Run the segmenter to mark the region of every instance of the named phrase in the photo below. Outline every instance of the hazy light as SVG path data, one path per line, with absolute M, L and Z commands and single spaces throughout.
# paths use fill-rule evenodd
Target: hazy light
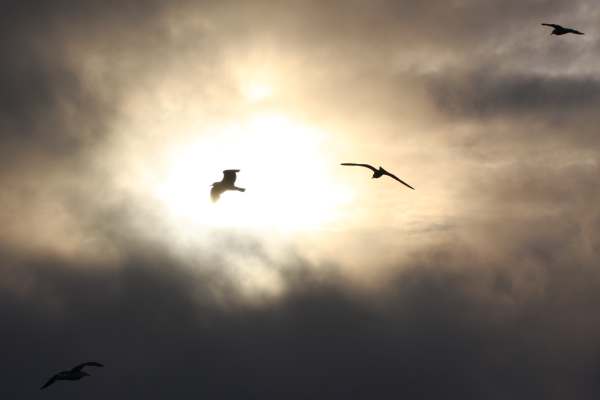
M 251 82 L 243 89 L 243 93 L 246 99 L 251 102 L 256 102 L 263 101 L 269 98 L 273 95 L 273 88 L 266 84 L 258 82 Z
M 291 120 L 283 115 L 270 113 L 250 117 L 243 122 L 226 124 L 201 137 L 196 141 L 175 149 L 170 156 L 169 168 L 165 181 L 156 186 L 155 193 L 164 205 L 170 217 L 187 225 L 217 227 L 248 228 L 261 228 L 265 227 L 292 230 L 320 227 L 336 218 L 336 208 L 348 200 L 348 194 L 332 178 L 332 168 L 336 167 L 325 155 L 323 144 L 325 133 Z M 222 179 L 222 169 L 241 169 L 236 185 L 247 189 L 246 193 L 226 192 L 217 203 L 212 203 L 209 196 L 210 184 Z

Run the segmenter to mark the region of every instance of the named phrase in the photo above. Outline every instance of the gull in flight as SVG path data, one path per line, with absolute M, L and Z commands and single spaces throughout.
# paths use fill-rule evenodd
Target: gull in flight
M 563 27 L 557 24 L 542 23 L 541 25 L 552 27 L 554 28 L 552 32 L 551 31 L 551 35 L 563 35 L 569 33 L 577 34 L 579 35 L 583 35 L 585 34 L 581 32 L 574 29 L 568 28 Z
M 365 167 L 373 171 L 372 179 L 373 178 L 379 178 L 384 175 L 386 175 L 394 179 L 408 187 L 414 190 L 414 188 L 407 183 L 403 181 L 399 178 L 391 173 L 387 171 L 380 166 L 378 170 L 374 167 L 368 164 L 352 163 L 341 163 L 341 165 L 348 166 L 358 166 Z
M 84 377 L 90 375 L 82 370 L 84 367 L 89 366 L 103 367 L 103 364 L 96 362 L 86 362 L 76 366 L 70 370 L 60 372 L 51 377 L 40 389 L 43 389 L 51 385 L 58 380 L 79 380 Z
M 225 191 L 234 190 L 242 192 L 245 192 L 246 188 L 240 188 L 235 186 L 235 183 L 237 176 L 236 174 L 241 170 L 238 169 L 223 170 L 223 178 L 220 182 L 216 182 L 212 184 L 211 195 L 212 201 L 215 202 L 219 199 L 220 195 Z

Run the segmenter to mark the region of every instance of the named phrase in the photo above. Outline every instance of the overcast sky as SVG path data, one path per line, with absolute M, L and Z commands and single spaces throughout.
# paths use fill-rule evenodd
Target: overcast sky
M 600 184 L 600 4 L 593 0 L 269 1 L 23 1 L 5 1 L 1 26 L 0 103 L 0 348 L 2 352 L 0 398 L 7 399 L 357 399 L 597 399 L 600 395 Z M 92 376 L 78 382 L 58 382 L 40 393 L 39 387 L 53 374 L 84 361 L 100 361 L 107 367 L 88 369 Z M 209 200 L 210 186 L 227 168 L 241 168 L 237 183 L 248 191 L 227 193 L 214 205 Z M 366 169 L 339 166 L 339 162 L 363 162 L 386 167 L 416 188 L 414 192 L 386 177 L 374 181 Z M 581 29 L 586 35 L 552 36 L 544 21 Z

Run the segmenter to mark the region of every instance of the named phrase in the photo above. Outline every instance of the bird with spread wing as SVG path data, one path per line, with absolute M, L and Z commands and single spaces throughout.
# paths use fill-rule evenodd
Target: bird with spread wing
M 391 173 L 387 171 L 382 167 L 380 166 L 378 170 L 374 167 L 368 164 L 354 163 L 341 163 L 341 165 L 346 166 L 358 166 L 367 168 L 373 171 L 372 179 L 373 178 L 379 178 L 384 175 L 386 175 L 394 179 L 408 187 L 414 190 L 414 188 L 410 185 Z
M 554 28 L 551 33 L 551 35 L 562 35 L 566 34 L 571 33 L 579 35 L 584 35 L 584 33 L 577 30 L 571 28 L 567 28 L 557 24 L 543 23 L 540 25 L 548 26 Z
M 96 362 L 86 362 L 76 366 L 70 370 L 60 372 L 51 377 L 40 389 L 44 389 L 49 386 L 53 384 L 56 380 L 79 380 L 87 376 L 91 375 L 83 371 L 83 368 L 87 366 L 103 367 L 104 365 L 100 363 Z
M 239 169 L 229 169 L 223 171 L 223 178 L 220 182 L 216 182 L 212 184 L 211 194 L 211 198 L 213 202 L 218 201 L 220 197 L 223 192 L 233 190 L 243 192 L 245 192 L 245 188 L 236 187 L 235 183 Z

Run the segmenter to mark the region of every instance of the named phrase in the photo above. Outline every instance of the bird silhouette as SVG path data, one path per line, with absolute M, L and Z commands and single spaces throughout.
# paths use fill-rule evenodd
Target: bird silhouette
M 219 200 L 221 194 L 226 191 L 233 190 L 245 192 L 246 188 L 240 188 L 235 186 L 235 183 L 237 176 L 236 174 L 241 170 L 237 169 L 223 170 L 223 178 L 220 182 L 216 182 L 212 184 L 211 194 L 211 198 L 214 203 Z
M 53 384 L 56 380 L 79 380 L 84 377 L 90 375 L 82 370 L 84 367 L 89 366 L 103 367 L 104 365 L 97 362 L 86 362 L 76 366 L 70 370 L 62 371 L 56 374 L 49 379 L 40 389 L 44 389 L 49 386 Z
M 552 27 L 554 28 L 551 33 L 551 35 L 563 35 L 569 33 L 571 33 L 579 35 L 584 35 L 584 33 L 571 28 L 566 28 L 561 26 L 557 24 L 542 23 L 541 25 Z
M 414 188 L 396 176 L 391 173 L 387 171 L 382 167 L 380 166 L 378 170 L 374 167 L 368 164 L 352 163 L 341 163 L 341 165 L 346 166 L 358 166 L 367 168 L 373 171 L 372 179 L 373 178 L 379 178 L 384 175 L 386 175 L 394 179 L 408 187 L 414 190 Z

